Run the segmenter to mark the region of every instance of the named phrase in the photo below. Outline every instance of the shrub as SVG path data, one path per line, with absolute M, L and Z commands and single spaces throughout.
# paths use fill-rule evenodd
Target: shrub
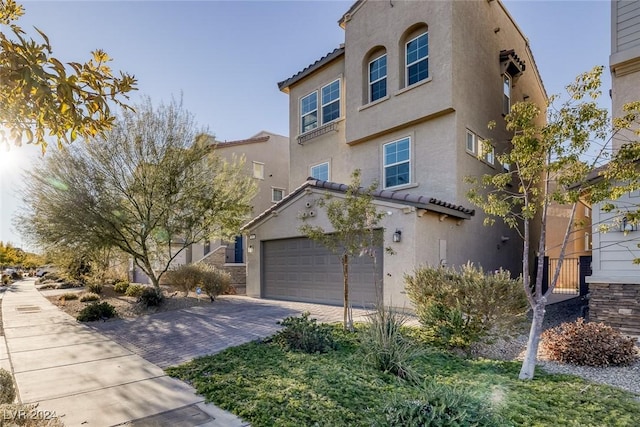
M 90 292 L 98 295 L 102 293 L 103 289 L 103 284 L 100 282 L 96 280 L 90 280 L 85 286 L 86 290 Z
M 74 300 L 78 299 L 78 294 L 73 292 L 68 292 L 63 294 L 58 297 L 58 300 L 65 300 L 65 301 L 69 300 Z
M 177 268 L 166 273 L 167 280 L 172 286 L 181 291 L 187 296 L 189 292 L 195 289 L 202 280 L 202 272 L 204 264 L 187 264 L 177 267 Z
M 413 275 L 405 275 L 407 294 L 416 307 L 416 312 L 422 324 L 435 342 L 446 346 L 466 349 L 473 343 L 477 342 L 488 336 L 503 334 L 510 330 L 523 319 L 528 305 L 520 279 L 511 279 L 509 271 L 501 270 L 486 275 L 481 269 L 468 262 L 459 272 L 452 268 L 443 268 L 421 267 L 415 270 Z
M 4 369 L 0 367 L 0 404 L 7 404 L 12 403 L 15 399 L 15 389 L 11 373 Z
M 396 399 L 387 405 L 384 410 L 386 421 L 385 426 L 492 426 L 504 425 L 497 416 L 492 413 L 490 406 L 475 396 L 461 389 L 443 384 L 427 383 L 422 388 L 420 398 L 412 400 L 404 399 Z
M 383 306 L 378 306 L 375 312 L 368 317 L 366 326 L 361 335 L 361 341 L 365 359 L 381 371 L 391 373 L 401 378 L 415 381 L 419 378 L 416 373 L 410 366 L 410 362 L 420 355 L 421 351 L 400 332 L 406 320 L 406 316 Z
M 331 328 L 329 325 L 318 324 L 316 319 L 309 319 L 310 313 L 306 312 L 299 317 L 288 317 L 279 322 L 284 328 L 274 336 L 274 341 L 292 350 L 300 350 L 306 353 L 322 353 L 330 351 L 336 347 Z
M 127 290 L 130 285 L 130 283 L 126 281 L 117 281 L 114 286 L 114 290 L 116 293 L 120 293 L 122 294 L 126 293 Z
M 116 309 L 110 304 L 106 302 L 98 303 L 94 302 L 84 308 L 77 316 L 77 320 L 82 322 L 102 320 L 105 320 L 116 316 Z
M 637 357 L 634 339 L 622 336 L 620 332 L 602 323 L 586 323 L 582 317 L 576 321 L 564 323 L 555 328 L 545 331 L 541 336 L 543 349 L 547 351 L 552 360 L 570 364 L 591 366 L 628 365 L 635 361 Z
M 218 295 L 226 293 L 229 290 L 231 281 L 231 275 L 225 271 L 219 270 L 207 265 L 202 269 L 201 282 L 203 291 L 209 296 L 212 303 Z
M 139 296 L 137 301 L 146 307 L 151 307 L 160 306 L 164 299 L 162 292 L 153 288 L 147 287 Z
M 148 287 L 144 285 L 140 284 L 130 284 L 127 288 L 125 292 L 126 297 L 127 296 L 134 297 L 139 297 L 145 289 L 149 288 Z
M 83 294 L 80 298 L 80 302 L 87 302 L 96 301 L 100 299 L 100 296 L 96 293 L 91 292 Z
M 4 285 L 8 285 L 10 283 L 11 279 L 10 275 L 4 274 L 1 275 L 2 284 Z

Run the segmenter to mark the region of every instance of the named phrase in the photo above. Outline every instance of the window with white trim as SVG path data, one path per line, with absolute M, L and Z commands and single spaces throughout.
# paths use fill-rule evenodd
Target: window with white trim
M 387 95 L 387 55 L 383 54 L 370 62 L 369 65 L 369 102 L 372 102 L 384 97 Z
M 587 206 L 584 206 L 584 215 L 587 219 L 588 218 L 591 216 L 591 208 Z
M 489 165 L 494 166 L 495 162 L 495 147 L 487 141 L 479 139 L 479 145 L 481 148 L 481 159 Z
M 511 105 L 511 91 L 512 83 L 511 76 L 506 72 L 503 76 L 503 114 L 509 114 Z
M 252 162 L 253 166 L 253 177 L 259 179 L 264 179 L 264 163 L 256 162 L 254 161 Z
M 272 188 L 272 202 L 277 202 L 281 201 L 284 197 L 285 190 L 280 188 Z
M 329 181 L 330 176 L 329 173 L 329 162 L 325 162 L 317 165 L 311 166 L 310 171 L 310 176 L 318 180 L 325 181 Z
M 591 243 L 591 235 L 589 232 L 585 232 L 584 235 L 584 250 L 586 251 L 590 251 L 592 250 Z
M 300 99 L 300 118 L 301 116 L 300 129 L 301 133 L 303 133 L 313 129 L 318 126 L 318 114 L 317 95 L 317 91 L 315 91 Z
M 467 130 L 466 133 L 466 151 L 472 154 L 476 154 L 476 134 L 469 130 Z
M 338 119 L 340 116 L 340 80 L 338 79 L 321 88 L 322 110 L 322 125 Z
M 383 146 L 384 172 L 383 182 L 385 188 L 389 188 L 409 184 L 411 179 L 410 172 L 410 157 L 411 159 L 410 151 L 411 139 L 408 137 L 400 140 L 388 143 Z
M 405 52 L 405 70 L 406 86 L 410 86 L 428 78 L 429 77 L 428 56 L 428 32 L 424 32 L 406 43 Z

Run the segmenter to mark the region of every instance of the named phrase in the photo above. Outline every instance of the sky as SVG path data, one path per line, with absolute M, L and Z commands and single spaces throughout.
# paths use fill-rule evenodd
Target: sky
M 130 100 L 135 103 L 144 95 L 156 102 L 182 98 L 184 108 L 194 114 L 198 123 L 219 140 L 245 139 L 263 130 L 288 136 L 288 96 L 278 90 L 277 83 L 291 76 L 331 51 L 344 41 L 344 32 L 336 23 L 351 5 L 351 1 L 318 0 L 276 1 L 263 0 L 245 1 L 38 1 L 22 0 L 26 13 L 17 23 L 32 37 L 39 40 L 33 26 L 37 27 L 48 36 L 55 56 L 64 62 L 89 60 L 91 50 L 104 49 L 113 59 L 112 68 L 133 74 L 138 80 L 138 90 Z M 548 94 L 562 93 L 575 76 L 597 65 L 607 66 L 610 52 L 610 1 L 551 1 L 505 0 L 504 4 L 529 40 L 537 66 Z M 8 150 L 0 146 L 0 240 L 30 249 L 11 221 L 21 206 L 22 171 L 40 157 L 40 151 L 32 146 Z M 610 75 L 605 71 L 603 81 L 603 106 L 609 106 Z

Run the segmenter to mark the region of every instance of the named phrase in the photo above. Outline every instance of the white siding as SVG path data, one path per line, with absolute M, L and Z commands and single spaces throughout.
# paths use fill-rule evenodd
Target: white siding
M 617 30 L 615 36 L 616 43 L 615 46 L 615 51 L 620 52 L 640 45 L 640 1 L 618 1 L 617 6 L 614 10 L 615 15 L 614 20 Z

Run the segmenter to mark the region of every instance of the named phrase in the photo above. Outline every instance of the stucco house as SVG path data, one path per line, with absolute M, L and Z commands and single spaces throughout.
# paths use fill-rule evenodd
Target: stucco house
M 496 154 L 508 149 L 510 138 L 503 121 L 513 102 L 528 100 L 544 106 L 547 97 L 526 37 L 500 1 L 356 1 L 338 22 L 345 32 L 345 44 L 278 84 L 280 90 L 290 97 L 290 162 L 289 185 L 293 192 L 243 227 L 248 237 L 247 272 L 247 294 L 253 296 L 340 304 L 342 284 L 339 260 L 320 246 L 300 234 L 301 217 L 330 231 L 327 219 L 314 202 L 327 191 L 340 198 L 354 169 L 361 169 L 363 185 L 379 182 L 374 204 L 385 214 L 382 246 L 394 249 L 394 255 L 377 250 L 376 275 L 370 257 L 360 257 L 351 279 L 354 305 L 376 302 L 374 280 L 381 280 L 384 303 L 400 307 L 409 305 L 404 290 L 403 276 L 421 264 L 458 266 L 472 260 L 487 270 L 505 268 L 517 275 L 521 269 L 522 246 L 515 232 L 502 225 L 483 226 L 484 215 L 473 210 L 465 197 L 469 187 L 464 178 L 508 169 L 510 165 L 497 164 Z M 492 120 L 497 126 L 487 127 Z
M 289 141 L 287 137 L 266 131 L 262 131 L 245 140 L 219 141 L 213 137 L 209 137 L 209 142 L 215 155 L 230 161 L 236 158 L 244 157 L 244 171 L 255 179 L 258 189 L 257 193 L 252 202 L 251 218 L 264 211 L 284 198 L 288 192 L 289 146 Z M 239 292 L 243 292 L 246 279 L 246 241 L 242 235 L 238 235 L 234 241 L 213 240 L 192 245 L 180 254 L 172 263 L 172 267 L 197 262 L 204 262 L 227 271 L 232 275 L 232 282 Z M 133 280 L 139 282 L 145 282 L 149 279 L 137 268 L 133 272 Z
M 640 204 L 640 191 L 636 190 L 613 202 L 623 211 L 603 212 L 601 203 L 593 207 L 593 249 L 592 276 L 588 278 L 590 297 L 590 320 L 602 321 L 620 329 L 624 333 L 640 336 L 640 265 L 631 263 L 633 259 L 640 257 L 640 233 L 636 224 L 626 223 L 623 209 L 637 209 Z M 622 108 L 625 103 L 640 100 L 640 1 L 615 1 L 611 2 L 611 45 L 610 68 L 612 79 L 612 89 L 611 93 L 613 117 L 622 115 Z M 637 135 L 620 134 L 613 138 L 613 152 L 619 150 L 622 145 L 631 141 L 637 141 Z M 608 225 L 609 231 L 600 233 L 599 227 L 602 223 Z

